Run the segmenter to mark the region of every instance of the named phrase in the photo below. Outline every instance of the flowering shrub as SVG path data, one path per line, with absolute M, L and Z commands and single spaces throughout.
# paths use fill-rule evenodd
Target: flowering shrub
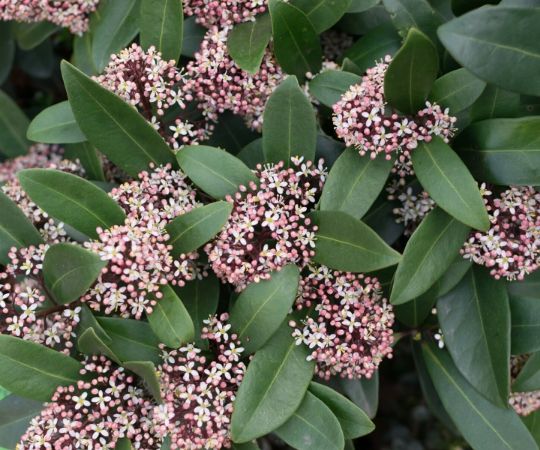
M 0 450 L 147 450 L 294 449 L 303 450 L 386 449 L 538 449 L 540 445 L 540 215 L 539 100 L 540 10 L 533 1 L 349 0 L 0 0 Z

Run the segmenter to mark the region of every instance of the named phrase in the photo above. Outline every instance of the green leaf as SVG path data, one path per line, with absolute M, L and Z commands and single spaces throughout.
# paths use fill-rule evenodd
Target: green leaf
M 478 121 L 486 119 L 494 118 L 515 117 L 521 114 L 520 96 L 516 93 L 507 91 L 488 84 L 481 95 L 471 107 L 471 117 L 472 121 Z
M 362 218 L 373 204 L 384 187 L 394 163 L 394 159 L 390 160 L 383 158 L 372 159 L 368 157 L 361 157 L 358 153 L 358 149 L 348 148 L 341 155 L 332 167 L 324 186 L 320 202 L 320 210 L 342 211 L 358 219 Z
M 310 351 L 304 346 L 297 346 L 292 336 L 292 331 L 286 321 L 266 344 L 253 357 L 238 391 L 234 405 L 234 410 L 231 421 L 231 432 L 233 441 L 239 443 L 247 442 L 271 432 L 286 422 L 299 407 L 313 375 L 314 363 L 306 361 Z
M 510 311 L 508 297 L 503 283 L 492 278 L 487 269 L 476 266 L 467 274 L 455 288 L 437 301 L 437 312 L 445 343 L 458 368 L 471 385 L 492 402 L 502 406 L 507 404 L 509 385 L 510 337 Z
M 200 25 L 196 23 L 196 17 L 189 17 L 184 20 L 183 31 L 183 37 L 182 56 L 193 57 L 195 52 L 199 50 L 202 41 L 207 31 L 207 29 Z
M 106 182 L 103 170 L 102 159 L 99 153 L 92 144 L 85 142 L 81 143 L 67 145 L 65 151 L 65 156 L 69 159 L 74 160 L 78 159 L 85 170 L 86 176 L 89 179 L 95 181 L 101 181 Z
M 144 380 L 145 386 L 150 394 L 160 403 L 162 402 L 160 383 L 156 368 L 152 362 L 148 361 L 128 361 L 123 363 L 123 367 L 131 371 Z
M 204 206 L 198 207 L 188 212 L 177 217 L 165 227 L 170 237 L 168 244 L 173 246 L 172 255 L 177 256 L 188 253 L 197 249 L 217 235 L 227 221 L 232 210 L 232 203 L 222 201 L 218 201 Z
M 11 72 L 12 67 L 15 55 L 16 46 L 14 41 L 11 35 L 11 23 L 0 23 L 0 85 L 2 85 L 9 76 Z
M 352 73 L 336 70 L 325 70 L 313 78 L 309 83 L 309 90 L 312 95 L 323 104 L 329 107 L 338 102 L 344 93 L 349 89 L 351 85 L 359 84 L 362 80 L 360 76 Z
M 94 328 L 90 327 L 85 330 L 78 338 L 77 345 L 79 352 L 89 355 L 103 355 L 120 365 L 122 362 L 120 357 L 111 349 L 109 345 L 100 338 Z
M 79 378 L 80 363 L 74 359 L 61 353 L 35 343 L 6 335 L 0 335 L 0 385 L 17 395 L 27 398 L 42 401 L 48 401 L 58 386 L 66 386 L 76 383 Z
M 379 400 L 379 382 L 378 371 L 369 379 L 345 379 L 341 378 L 336 381 L 342 391 L 358 406 L 364 411 L 365 411 L 369 418 L 373 419 L 377 412 Z
M 378 4 L 380 0 L 352 0 L 349 7 L 347 11 L 349 13 L 357 13 L 365 11 L 370 9 Z
M 172 60 L 177 61 L 179 60 L 182 48 L 183 32 L 183 9 L 181 1 L 171 0 L 141 0 L 140 21 L 140 39 L 142 47 L 146 49 L 153 45 L 162 54 L 162 58 L 166 61 Z
M 342 450 L 344 447 L 344 437 L 338 420 L 329 408 L 313 394 L 307 392 L 299 407 L 294 413 L 289 420 L 275 431 L 276 435 L 292 447 L 299 450 Z
M 113 225 L 123 223 L 125 215 L 121 207 L 102 190 L 91 183 L 78 176 L 57 170 L 47 169 L 25 169 L 18 173 L 19 180 L 24 190 L 34 202 L 50 215 L 64 222 L 90 237 L 97 237 L 96 228 L 100 227 L 106 229 Z
M 47 108 L 41 112 L 33 119 L 28 128 L 27 133 L 27 137 L 32 141 L 55 144 L 62 144 L 84 142 L 86 138 L 80 129 L 75 119 L 70 105 L 68 101 L 64 101 Z
M 348 10 L 351 4 L 351 0 L 295 0 L 294 5 L 302 10 L 306 15 L 318 34 L 330 28 L 339 21 Z
M 119 440 L 118 440 L 115 445 L 115 450 L 132 450 L 132 445 L 129 439 L 127 438 L 123 438 Z
M 494 119 L 473 123 L 461 134 L 456 142 L 456 147 L 460 155 L 468 166 L 475 177 L 486 182 L 502 185 L 540 185 L 540 138 L 537 133 L 540 125 L 540 117 L 523 117 L 518 119 Z
M 11 199 L 9 198 L 0 190 L 0 210 L 2 213 L 0 216 L 0 264 L 7 264 L 10 260 L 7 255 L 12 247 L 22 248 L 43 243 L 43 240 L 40 234 L 30 221 Z
M 73 43 L 73 52 L 71 61 L 75 66 L 88 75 L 98 75 L 98 70 L 95 65 L 92 53 L 92 34 L 90 30 L 81 36 L 75 36 Z
M 439 62 L 436 48 L 429 38 L 416 28 L 411 28 L 408 33 L 403 45 L 393 58 L 384 77 L 384 89 L 385 97 L 388 103 L 403 113 L 414 114 L 425 106 L 425 102 L 437 76 Z
M 440 40 L 456 61 L 480 78 L 502 88 L 529 95 L 540 95 L 540 81 L 536 75 L 540 70 L 540 29 L 534 25 L 540 21 L 540 8 L 519 8 L 498 6 L 480 8 L 450 21 L 439 28 L 438 33 Z M 514 34 L 506 31 L 517 23 L 521 24 Z
M 165 142 L 159 134 L 133 107 L 117 96 L 101 86 L 69 63 L 63 61 L 61 65 L 63 78 L 73 112 L 81 129 L 88 139 L 92 143 L 114 163 L 129 174 L 135 177 L 139 172 L 147 169 L 150 163 L 161 165 L 174 162 L 173 154 Z
M 286 3 L 282 0 L 269 0 L 269 8 L 272 24 L 274 47 L 274 53 L 278 62 L 286 73 L 295 75 L 302 81 L 308 72 L 315 74 L 319 72 L 322 64 L 322 51 L 317 32 L 307 16 L 303 11 L 292 4 Z
M 394 25 L 399 31 L 401 35 L 405 36 L 413 26 L 425 33 L 434 43 L 436 40 L 436 31 L 438 26 L 443 22 L 443 18 L 431 5 L 427 0 L 383 0 L 384 6 L 388 12 Z
M 437 79 L 434 84 L 429 97 L 430 102 L 434 102 L 440 105 L 444 108 L 449 108 L 451 114 L 455 114 L 462 111 L 472 105 L 480 96 L 486 87 L 486 83 L 472 75 L 467 69 L 462 68 L 450 72 Z
M 35 48 L 47 39 L 50 35 L 59 30 L 59 27 L 51 23 L 43 21 L 44 22 L 26 23 L 17 23 L 14 27 L 14 33 L 18 46 L 23 50 L 29 50 Z
M 49 293 L 53 296 L 56 302 L 62 304 L 68 304 L 80 298 L 91 287 L 98 277 L 102 269 L 107 265 L 107 261 L 102 261 L 98 255 L 87 250 L 77 245 L 64 243 L 60 243 L 50 247 L 46 252 L 43 264 L 43 273 L 44 281 Z
M 177 348 L 186 343 L 191 342 L 194 338 L 194 324 L 189 314 L 181 300 L 170 286 L 166 285 L 161 288 L 162 298 L 157 300 L 157 304 L 155 305 L 152 313 L 148 317 L 149 324 L 157 337 L 170 348 Z
M 249 168 L 237 158 L 221 149 L 201 145 L 199 146 L 186 146 L 177 155 L 178 162 L 183 170 L 195 184 L 212 197 L 219 199 L 223 199 L 228 195 L 232 195 L 238 191 L 240 185 L 248 186 L 250 182 L 256 182 L 257 179 Z
M 437 350 L 433 345 L 423 344 L 422 349 L 423 357 L 436 390 L 446 410 L 463 436 L 472 447 L 478 450 L 509 449 L 532 450 L 539 449 L 524 425 L 513 410 L 507 407 L 499 407 L 489 402 L 470 386 L 457 369 L 446 351 Z
M 259 16 L 253 21 L 244 22 L 235 26 L 228 35 L 227 46 L 230 55 L 233 59 L 238 67 L 252 74 L 257 73 L 259 69 L 265 52 L 272 35 L 272 29 L 270 16 L 267 14 Z
M 540 446 L 540 411 L 536 411 L 526 416 L 521 418 L 522 421 L 526 426 L 535 440 Z M 516 0 L 514 1 L 520 1 Z M 528 1 L 524 0 L 522 1 Z
M 317 233 L 315 261 L 336 270 L 355 272 L 368 272 L 395 265 L 400 261 L 401 255 L 386 244 L 375 232 L 362 222 L 343 212 L 337 211 L 316 211 L 311 214 L 311 218 L 318 227 Z
M 469 233 L 470 228 L 448 215 L 441 208 L 436 208 L 425 217 L 407 243 L 403 255 L 396 272 L 390 299 L 393 305 L 402 304 L 426 292 L 443 274 L 451 264 L 453 259 L 457 256 Z
M 10 157 L 14 157 L 25 154 L 30 144 L 26 138 L 26 130 L 29 125 L 29 120 L 14 101 L 6 94 L 0 90 L 0 153 Z
M 264 155 L 263 150 L 262 137 L 256 139 L 244 147 L 236 156 L 243 162 L 251 169 L 255 169 L 258 164 L 264 163 Z
M 464 164 L 452 149 L 439 137 L 435 137 L 430 143 L 420 142 L 418 148 L 411 152 L 413 165 L 417 177 L 424 188 L 438 205 L 449 214 L 465 224 L 485 232 L 489 227 L 489 218 L 481 195 L 476 182 Z
M 42 402 L 27 399 L 13 395 L 9 395 L 0 401 L 0 445 L 7 448 L 15 448 L 20 441 L 20 439 L 27 429 L 31 421 L 34 417 L 38 416 L 43 408 Z
M 529 358 L 512 384 L 512 392 L 523 392 L 536 391 L 540 390 L 540 353 L 534 353 Z
M 263 151 L 267 162 L 275 162 L 284 161 L 285 167 L 289 167 L 291 157 L 298 156 L 304 156 L 306 160 L 313 160 L 315 156 L 316 138 L 317 137 L 315 112 L 311 104 L 300 87 L 295 77 L 290 76 L 272 93 L 266 105 L 263 122 Z
M 327 405 L 339 421 L 345 438 L 352 439 L 369 434 L 375 429 L 375 426 L 366 413 L 345 397 L 329 387 L 312 381 L 308 390 Z
M 248 354 L 256 351 L 263 346 L 276 331 L 285 319 L 293 305 L 297 295 L 300 276 L 298 267 L 290 264 L 278 271 L 272 272 L 270 279 L 250 284 L 239 296 L 231 310 L 229 321 Z
M 139 26 L 138 21 L 140 9 L 140 0 L 124 0 L 120 2 L 112 0 L 102 3 L 104 5 L 98 9 L 101 19 L 92 28 L 92 52 L 94 61 L 99 73 L 104 70 L 109 61 L 110 56 L 116 53 L 128 45 L 137 34 L 139 30 Z
M 81 306 L 80 322 L 76 332 L 78 336 L 82 335 L 87 329 L 92 328 L 97 336 L 107 345 L 111 345 L 112 339 L 107 334 L 100 324 L 97 320 L 92 311 L 84 302 Z
M 540 303 L 538 295 L 517 295 L 510 293 L 510 301 L 512 328 L 511 329 L 511 354 L 522 354 L 540 351 Z

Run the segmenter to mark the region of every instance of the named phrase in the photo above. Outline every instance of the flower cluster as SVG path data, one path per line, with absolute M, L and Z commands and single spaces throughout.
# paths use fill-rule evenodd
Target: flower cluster
M 380 284 L 376 278 L 357 274 L 334 271 L 324 266 L 310 267 L 309 274 L 301 279 L 296 306 L 298 310 L 314 308 L 313 317 L 308 317 L 300 323 L 291 322 L 291 326 L 295 327 L 293 334 L 297 345 L 306 344 L 312 351 L 308 359 L 317 362 L 316 371 L 318 376 L 325 379 L 337 374 L 344 378 L 357 379 L 362 377 L 370 378 L 385 357 L 391 358 L 392 352 L 394 315 L 390 304 L 382 297 Z
M 171 450 L 188 449 L 192 450 L 229 448 L 231 445 L 229 428 L 236 392 L 243 378 L 246 368 L 240 357 L 244 349 L 240 345 L 235 334 L 231 334 L 230 329 L 231 325 L 226 323 L 228 315 L 224 314 L 219 317 L 210 317 L 205 323 L 201 338 L 208 339 L 213 359 L 203 356 L 199 348 L 190 345 L 165 353 L 163 365 L 159 369 L 161 375 L 162 395 L 164 399 L 164 405 L 155 408 L 154 417 L 157 432 L 161 435 L 171 437 Z
M 8 21 L 29 22 L 35 22 L 48 21 L 59 26 L 69 28 L 72 33 L 80 35 L 87 30 L 89 23 L 89 16 L 98 6 L 99 0 L 72 0 L 68 1 L 60 0 L 0 0 L 0 20 Z
M 315 237 L 316 228 L 307 216 L 309 210 L 315 206 L 326 176 L 322 161 L 316 166 L 310 161 L 305 163 L 300 159 L 293 158 L 293 166 L 285 170 L 283 162 L 263 167 L 259 165 L 255 173 L 260 184 L 251 183 L 249 187 L 241 186 L 240 191 L 228 199 L 234 206 L 229 220 L 216 239 L 205 247 L 213 269 L 219 278 L 236 286 L 238 292 L 242 290 L 250 283 L 269 278 L 270 271 L 277 270 L 290 263 L 295 263 L 302 267 L 307 264 L 314 253 Z
M 369 154 L 372 159 L 382 152 L 389 160 L 392 153 L 398 153 L 398 164 L 403 165 L 402 170 L 409 166 L 410 151 L 417 147 L 419 141 L 429 142 L 433 136 L 441 136 L 446 142 L 453 135 L 456 118 L 449 115 L 448 110 L 442 110 L 440 106 L 426 102 L 426 106 L 413 116 L 404 116 L 391 109 L 384 98 L 384 77 L 392 57 L 388 56 L 382 61 L 368 69 L 361 83 L 351 87 L 333 107 L 334 114 L 333 121 L 337 135 L 345 141 L 346 145 L 358 148 L 360 155 Z
M 174 61 L 165 61 L 161 58 L 161 54 L 151 46 L 147 52 L 135 43 L 129 48 L 123 49 L 118 55 L 112 55 L 111 59 L 103 74 L 95 79 L 104 87 L 122 97 L 125 101 L 134 106 L 174 149 L 178 149 L 185 145 L 194 145 L 208 138 L 211 128 L 205 120 L 195 122 L 187 119 L 186 102 L 191 101 L 191 96 L 186 93 L 185 86 L 188 80 L 185 74 L 176 68 Z
M 186 88 L 199 103 L 204 115 L 211 120 L 217 120 L 219 114 L 229 110 L 243 117 L 250 128 L 257 130 L 261 129 L 264 109 L 267 99 L 284 78 L 281 68 L 276 64 L 270 51 L 265 52 L 260 68 L 257 73 L 253 75 L 239 68 L 228 53 L 227 44 L 227 37 L 229 30 L 212 27 L 206 34 L 194 59 L 188 64 L 187 69 L 190 78 L 186 83 Z
M 197 22 L 207 28 L 214 26 L 218 26 L 221 28 L 228 28 L 238 23 L 254 20 L 256 15 L 266 12 L 267 8 L 267 0 L 183 0 L 184 12 L 187 16 L 195 16 Z
M 540 409 L 540 391 L 531 391 L 527 392 L 512 392 L 509 399 L 509 403 L 516 412 L 517 413 L 522 416 L 526 416 Z M 518 356 L 512 356 L 510 362 L 512 379 L 516 379 L 529 357 L 528 355 L 520 355 Z
M 69 449 L 85 449 L 104 450 L 114 448 L 120 439 L 129 438 L 135 449 L 152 450 L 160 447 L 161 440 L 157 438 L 153 430 L 152 415 L 155 404 L 148 394 L 139 386 L 136 379 L 122 368 L 116 366 L 104 357 L 93 356 L 86 359 L 81 374 L 82 378 L 92 380 L 79 382 L 68 387 L 59 387 L 54 395 L 41 414 L 33 419 L 18 446 L 18 450 Z
M 485 233 L 479 232 L 473 232 L 461 251 L 464 257 L 476 263 L 490 268 L 491 275 L 498 279 L 503 278 L 510 280 L 521 280 L 528 274 L 536 270 L 540 265 L 540 194 L 532 187 L 512 187 L 496 196 L 482 185 L 481 189 L 489 216 L 491 225 L 490 229 Z

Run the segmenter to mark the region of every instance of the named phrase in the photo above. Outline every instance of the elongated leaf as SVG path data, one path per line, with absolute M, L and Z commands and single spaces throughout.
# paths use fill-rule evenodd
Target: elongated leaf
M 85 330 L 78 338 L 77 345 L 79 352 L 89 355 L 103 355 L 120 365 L 122 362 L 121 358 L 110 348 L 109 344 L 105 343 L 98 335 L 94 329 L 91 327 Z
M 416 28 L 411 28 L 408 33 L 403 45 L 393 58 L 384 77 L 384 92 L 388 103 L 404 113 L 413 114 L 423 107 L 437 75 L 439 62 L 436 48 L 429 38 Z
M 30 50 L 38 46 L 47 39 L 50 35 L 59 30 L 59 27 L 49 22 L 42 21 L 44 22 L 26 23 L 17 23 L 14 29 L 18 46 L 23 50 Z
M 538 295 L 515 295 L 511 293 L 510 300 L 512 327 L 511 330 L 511 346 L 512 354 L 520 354 L 540 351 L 540 303 Z
M 316 139 L 316 125 L 315 112 L 311 104 L 299 86 L 296 78 L 291 76 L 286 79 L 273 93 L 270 97 L 265 108 L 263 124 L 263 150 L 266 160 L 270 162 L 284 161 L 285 167 L 289 167 L 291 156 L 304 156 L 306 160 L 313 160 L 315 155 Z
M 338 22 L 341 18 L 348 10 L 352 0 L 297 0 L 293 3 L 304 12 L 315 29 L 318 34 L 328 29 Z
M 441 208 L 436 208 L 426 216 L 409 240 L 405 248 L 402 259 L 397 269 L 390 299 L 393 304 L 402 304 L 426 292 L 443 274 L 458 254 L 469 233 L 470 228 L 448 215 Z
M 512 392 L 524 392 L 540 390 L 540 353 L 534 353 L 529 358 L 512 384 Z
M 122 209 L 103 191 L 91 183 L 75 175 L 56 170 L 46 169 L 26 169 L 18 173 L 19 180 L 24 190 L 34 202 L 50 215 L 70 225 L 90 237 L 97 237 L 96 227 L 107 228 L 113 225 L 123 223 L 125 215 Z
M 311 393 L 307 392 L 301 404 L 291 417 L 285 424 L 278 428 L 274 433 L 292 447 L 299 450 L 340 450 L 344 448 L 344 438 L 339 422 L 328 406 Z
M 349 13 L 357 13 L 365 11 L 375 6 L 379 3 L 379 0 L 352 0 L 348 10 L 346 11 Z
M 106 182 L 103 168 L 102 159 L 100 155 L 93 145 L 88 142 L 83 142 L 81 143 L 67 145 L 65 151 L 65 156 L 69 159 L 73 160 L 78 159 L 85 170 L 86 177 L 91 180 Z
M 84 302 L 81 306 L 80 321 L 79 326 L 76 332 L 78 336 L 82 335 L 87 329 L 92 328 L 97 336 L 107 345 L 110 345 L 112 341 L 111 337 L 107 335 L 105 331 L 97 320 L 92 311 Z
M 77 143 L 86 141 L 86 138 L 80 129 L 76 121 L 68 101 L 64 101 L 45 109 L 33 119 L 27 131 L 27 135 L 28 139 L 38 142 L 57 144 Z
M 249 285 L 240 295 L 236 301 L 230 313 L 230 322 L 243 345 L 247 353 L 255 352 L 266 343 L 269 338 L 273 335 L 285 319 L 295 300 L 297 294 L 299 281 L 299 269 L 294 265 L 288 265 L 279 271 L 273 272 L 270 279 Z
M 216 148 L 204 146 L 187 146 L 180 151 L 177 156 L 178 161 L 182 169 L 197 186 L 214 198 L 222 199 L 237 192 L 240 185 L 248 186 L 250 182 L 255 182 L 257 179 L 248 167 L 237 158 L 223 150 Z
M 11 71 L 15 54 L 15 42 L 11 35 L 11 23 L 2 23 L 0 26 L 0 85 L 2 85 L 9 75 Z
M 229 53 L 237 65 L 242 69 L 254 75 L 258 71 L 268 44 L 272 35 L 272 29 L 270 15 L 263 15 L 258 17 L 254 21 L 250 21 L 236 25 L 229 34 L 227 44 Z
M 173 0 L 141 0 L 140 23 L 140 35 L 141 45 L 145 48 L 153 46 L 162 54 L 162 58 L 167 61 L 170 60 L 178 61 L 182 50 L 183 30 L 183 19 L 182 2 Z
M 351 85 L 358 84 L 361 82 L 361 77 L 355 74 L 343 71 L 335 70 L 325 70 L 316 76 L 309 83 L 309 90 L 312 95 L 323 104 L 330 107 L 339 101 L 342 95 L 348 90 Z
M 375 201 L 382 190 L 390 173 L 394 160 L 387 160 L 383 158 L 372 159 L 365 157 L 361 157 L 356 149 L 350 148 L 345 150 L 332 167 L 324 187 L 320 202 L 320 210 L 333 210 L 345 212 L 358 219 L 362 218 Z
M 451 113 L 455 114 L 469 107 L 479 98 L 487 84 L 473 75 L 465 69 L 461 68 L 448 73 L 444 75 L 435 81 L 431 92 L 429 95 L 429 100 L 438 104 L 445 108 L 449 108 Z
M 449 214 L 465 224 L 485 232 L 489 227 L 489 218 L 477 184 L 464 164 L 450 147 L 437 137 L 429 143 L 422 142 L 412 154 L 413 166 L 420 183 L 438 205 Z
M 287 3 L 282 0 L 269 0 L 269 7 L 272 25 L 274 44 L 274 52 L 278 62 L 286 73 L 295 75 L 302 81 L 308 72 L 318 73 L 322 63 L 322 52 L 317 33 L 306 14 L 301 10 L 292 4 Z
M 477 266 L 470 271 L 453 290 L 438 300 L 437 311 L 445 342 L 456 365 L 470 384 L 491 401 L 501 406 L 505 406 L 507 401 L 509 385 L 510 333 L 510 309 L 504 284 L 491 277 L 486 269 Z
M 163 297 L 157 301 L 153 311 L 148 317 L 150 325 L 156 336 L 169 347 L 173 348 L 177 348 L 184 344 L 193 340 L 194 336 L 194 324 L 189 314 L 181 300 L 170 286 L 165 286 L 160 289 Z
M 471 117 L 472 121 L 478 121 L 493 118 L 509 118 L 521 115 L 520 95 L 514 92 L 510 92 L 488 84 L 481 95 L 471 107 Z
M 343 212 L 333 211 L 318 211 L 311 214 L 311 218 L 318 227 L 317 235 L 315 261 L 337 270 L 356 272 L 368 272 L 395 265 L 400 261 L 401 255 L 391 248 L 372 230 L 362 222 Z
M 376 427 L 366 414 L 366 413 L 345 397 L 329 387 L 315 382 L 310 383 L 309 391 L 326 404 L 334 414 L 340 423 L 345 439 L 353 439 L 371 433 Z
M 502 88 L 529 95 L 540 95 L 540 80 L 534 75 L 540 71 L 540 29 L 534 25 L 540 20 L 540 8 L 518 8 L 498 6 L 480 8 L 448 22 L 439 28 L 438 33 L 440 40 L 449 52 L 459 63 L 481 79 L 494 84 Z M 516 23 L 520 24 L 519 30 L 512 34 L 505 32 L 510 27 Z
M 32 418 L 39 415 L 43 407 L 43 403 L 36 401 L 27 399 L 13 395 L 9 395 L 0 401 L 0 445 L 7 448 L 14 448 L 19 443 L 22 436 L 27 429 Z
M 43 266 L 43 274 L 44 280 L 49 292 L 53 295 L 57 303 L 66 304 L 78 299 L 92 286 L 107 263 L 106 261 L 102 261 L 98 255 L 87 250 L 77 245 L 61 243 L 52 246 L 46 251 Z
M 115 446 L 115 450 L 132 450 L 132 445 L 129 439 L 125 438 L 122 438 L 117 442 Z
M 73 112 L 81 129 L 88 139 L 92 143 L 113 162 L 130 175 L 135 176 L 141 171 L 147 169 L 150 162 L 159 165 L 174 162 L 173 155 L 166 143 L 147 121 L 133 108 L 123 100 L 99 85 L 69 63 L 63 61 L 61 66 L 63 78 Z
M 189 17 L 184 20 L 184 25 L 182 53 L 182 56 L 193 57 L 195 53 L 199 50 L 201 43 L 207 31 L 207 29 L 200 25 L 196 23 L 196 17 Z
M 480 450 L 504 449 L 537 450 L 537 446 L 530 434 L 513 410 L 507 407 L 499 407 L 489 402 L 472 388 L 456 368 L 447 352 L 436 349 L 433 345 L 423 344 L 422 349 L 423 357 L 436 390 L 439 395 L 446 410 L 466 440 L 470 443 L 473 448 Z
M 168 243 L 173 246 L 173 256 L 177 256 L 183 254 L 196 250 L 215 236 L 226 223 L 232 210 L 232 203 L 222 201 L 218 201 L 195 209 L 174 219 L 166 228 L 170 238 Z
M 42 401 L 48 401 L 58 386 L 66 386 L 76 383 L 79 378 L 80 363 L 74 359 L 61 353 L 35 343 L 6 335 L 0 335 L 0 385 L 17 395 L 27 398 Z
M 460 155 L 475 177 L 486 182 L 503 185 L 540 185 L 540 138 L 537 132 L 540 125 L 540 117 L 524 117 L 517 119 L 494 119 L 473 123 L 460 136 L 455 145 Z
M 336 382 L 342 391 L 358 406 L 367 414 L 370 419 L 374 418 L 377 412 L 379 401 L 379 382 L 378 371 L 371 379 L 352 379 L 354 380 L 340 378 Z
M 394 25 L 401 35 L 405 35 L 413 26 L 425 33 L 434 43 L 436 39 L 436 31 L 438 26 L 443 22 L 443 18 L 433 7 L 428 0 L 383 0 L 384 7 L 388 12 Z
M 29 124 L 29 120 L 14 101 L 6 94 L 0 90 L 0 153 L 10 157 L 18 156 L 26 153 L 30 143 L 26 140 L 26 130 Z
M 160 403 L 162 402 L 161 390 L 160 385 L 158 374 L 156 368 L 152 362 L 148 361 L 128 361 L 123 363 L 123 367 L 131 371 L 136 374 L 144 380 L 145 386 L 155 399 Z
M 234 442 L 243 443 L 264 435 L 285 423 L 293 414 L 300 405 L 313 374 L 315 363 L 306 361 L 309 351 L 306 347 L 296 345 L 291 334 L 291 329 L 287 323 L 283 323 L 279 329 L 265 345 L 254 356 L 249 365 L 236 397 L 231 423 L 232 438 Z

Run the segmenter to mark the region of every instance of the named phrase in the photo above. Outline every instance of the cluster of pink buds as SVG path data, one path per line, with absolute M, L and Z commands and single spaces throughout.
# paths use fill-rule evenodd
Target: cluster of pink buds
M 410 151 L 417 147 L 419 141 L 429 142 L 433 136 L 440 136 L 447 142 L 453 135 L 456 118 L 449 115 L 448 109 L 443 111 L 439 105 L 427 103 L 425 108 L 419 111 L 413 116 L 404 116 L 395 111 L 391 110 L 384 97 L 384 77 L 392 57 L 388 56 L 367 71 L 361 83 L 351 87 L 333 107 L 334 114 L 333 121 L 337 135 L 345 141 L 346 145 L 356 147 L 361 155 L 369 154 L 372 159 L 382 152 L 389 160 L 392 153 L 398 153 L 398 163 L 405 168 L 410 157 Z
M 221 28 L 227 28 L 233 26 L 234 24 L 254 20 L 256 15 L 266 12 L 268 0 L 183 0 L 184 12 L 187 16 L 195 16 L 197 22 L 207 28 L 214 26 L 218 26 Z
M 140 450 L 154 450 L 160 447 L 161 441 L 153 432 L 152 415 L 155 403 L 138 383 L 136 378 L 104 357 L 93 356 L 86 359 L 81 374 L 82 379 L 91 381 L 80 381 L 75 385 L 59 388 L 39 416 L 35 417 L 19 443 L 18 450 L 69 449 L 82 449 L 105 450 L 115 448 L 118 440 L 126 438 L 131 441 L 133 448 Z
M 74 330 L 79 322 L 81 308 L 77 306 L 57 305 L 52 298 L 48 296 L 44 284 L 42 270 L 44 257 L 47 247 L 43 245 L 39 247 L 32 246 L 18 250 L 12 248 L 9 254 L 10 262 L 0 274 L 0 333 L 7 334 L 44 345 L 69 354 L 73 346 Z
M 258 166 L 255 172 L 260 184 L 251 183 L 249 187 L 242 186 L 233 198 L 226 199 L 234 205 L 230 219 L 215 240 L 208 244 L 205 248 L 214 271 L 219 278 L 236 286 L 237 291 L 241 291 L 250 283 L 269 278 L 271 271 L 277 270 L 290 263 L 295 263 L 302 267 L 308 263 L 314 252 L 316 228 L 307 216 L 316 203 L 326 176 L 322 160 L 317 167 L 310 161 L 304 163 L 301 158 L 293 158 L 293 165 L 285 170 L 283 161 L 274 165 Z
M 296 306 L 298 310 L 309 310 L 313 307 L 315 312 L 300 323 L 290 322 L 294 329 L 293 335 L 297 345 L 307 345 L 312 352 L 308 359 L 316 361 L 316 374 L 326 380 L 335 374 L 348 379 L 370 378 L 378 368 L 383 359 L 392 357 L 393 330 L 394 316 L 391 305 L 382 296 L 381 287 L 377 279 L 365 275 L 334 271 L 324 266 L 309 267 L 309 274 L 301 279 Z
M 0 20 L 8 21 L 29 22 L 36 22 L 47 21 L 59 26 L 69 28 L 72 33 L 81 35 L 87 30 L 89 23 L 89 16 L 98 6 L 99 0 L 72 0 L 68 1 L 62 0 L 0 0 Z
M 189 120 L 186 103 L 192 100 L 191 94 L 186 94 L 186 84 L 188 80 L 185 74 L 175 66 L 175 61 L 165 61 L 161 58 L 161 54 L 152 46 L 146 51 L 136 44 L 124 49 L 118 55 L 112 55 L 109 65 L 105 69 L 103 74 L 95 79 L 102 85 L 122 98 L 137 109 L 153 127 L 157 130 L 173 149 L 177 150 L 186 145 L 195 145 L 209 137 L 211 127 L 205 119 L 197 122 Z
M 199 51 L 195 55 L 195 59 L 188 64 L 187 69 L 190 78 L 186 83 L 186 88 L 199 103 L 204 115 L 215 122 L 219 114 L 230 111 L 243 117 L 250 128 L 261 131 L 265 103 L 271 94 L 284 78 L 284 74 L 274 60 L 270 50 L 266 51 L 259 71 L 253 75 L 239 68 L 228 53 L 227 44 L 228 29 L 221 29 L 213 26 L 207 33 L 201 44 Z
M 531 391 L 527 392 L 512 392 L 509 399 L 509 403 L 516 412 L 518 414 L 522 416 L 526 416 L 540 409 L 540 391 Z M 512 356 L 510 363 L 512 380 L 516 378 L 529 358 L 529 355 L 520 355 L 518 356 Z
M 489 215 L 491 226 L 487 233 L 473 232 L 461 251 L 464 257 L 476 263 L 491 268 L 490 272 L 496 279 L 505 278 L 509 280 L 521 280 L 528 274 L 536 270 L 540 265 L 540 193 L 530 186 L 512 187 L 495 197 L 483 184 L 481 188 Z
M 188 449 L 193 450 L 230 448 L 230 420 L 236 393 L 245 373 L 246 367 L 240 360 L 243 349 L 238 341 L 237 336 L 230 331 L 231 325 L 226 323 L 228 315 L 223 313 L 219 318 L 212 316 L 205 323 L 201 337 L 208 340 L 212 357 L 204 356 L 200 349 L 190 344 L 177 350 L 165 352 L 163 365 L 159 369 L 161 376 L 162 394 L 165 404 L 155 408 L 154 419 L 156 430 L 160 436 L 170 435 L 172 450 Z

